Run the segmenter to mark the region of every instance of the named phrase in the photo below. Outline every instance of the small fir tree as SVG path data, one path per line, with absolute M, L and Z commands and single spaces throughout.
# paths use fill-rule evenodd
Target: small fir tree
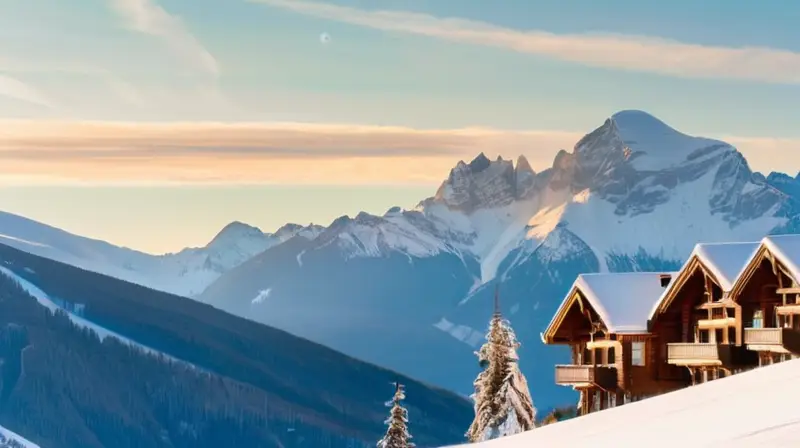
M 497 290 L 495 296 L 495 311 L 486 337 L 487 341 L 476 353 L 483 370 L 474 382 L 475 392 L 472 396 L 475 410 L 475 418 L 466 435 L 469 441 L 473 443 L 502 437 L 530 430 L 536 427 L 535 422 L 536 410 L 531 399 L 526 380 L 519 369 L 517 351 L 519 344 L 509 322 L 503 318 L 500 312 Z
M 395 393 L 393 399 L 387 403 L 387 407 L 391 407 L 390 417 L 385 422 L 388 426 L 386 434 L 377 444 L 377 448 L 410 448 L 415 447 L 414 443 L 410 442 L 411 436 L 408 430 L 408 413 L 401 403 L 405 398 L 404 387 L 399 383 L 395 383 L 396 387 Z

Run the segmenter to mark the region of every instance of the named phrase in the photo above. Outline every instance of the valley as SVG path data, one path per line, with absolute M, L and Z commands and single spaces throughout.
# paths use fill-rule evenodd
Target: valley
M 0 244 L 0 418 L 0 422 L 42 446 L 66 448 L 121 447 L 209 447 L 230 446 L 271 447 L 304 442 L 316 446 L 371 447 L 383 431 L 384 403 L 395 381 L 406 383 L 410 412 L 426 417 L 414 425 L 419 443 L 433 446 L 459 441 L 472 413 L 470 402 L 463 398 L 270 327 L 242 319 L 189 299 L 167 294 L 19 251 Z

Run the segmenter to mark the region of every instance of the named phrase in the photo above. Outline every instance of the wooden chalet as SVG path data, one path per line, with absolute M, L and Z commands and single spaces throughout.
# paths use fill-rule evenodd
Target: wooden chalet
M 746 312 L 736 300 L 733 290 L 738 277 L 759 247 L 759 243 L 720 243 L 716 244 L 698 244 L 684 265 L 651 312 L 648 328 L 660 343 L 661 361 L 656 378 L 683 380 L 691 384 L 707 381 L 757 366 L 757 356 L 743 346 L 743 317 Z
M 731 294 L 741 308 L 744 330 L 743 342 L 746 348 L 757 353 L 759 365 L 770 363 L 800 356 L 800 235 L 781 235 L 765 237 L 733 286 Z
M 615 273 L 611 274 L 583 274 L 578 277 L 542 336 L 543 343 L 569 345 L 572 352 L 572 364 L 556 366 L 556 383 L 573 387 L 581 393 L 580 413 L 585 414 L 672 390 L 685 384 L 669 379 L 662 381 L 657 377 L 657 339 L 647 329 L 647 318 L 654 305 L 673 278 L 674 273 Z

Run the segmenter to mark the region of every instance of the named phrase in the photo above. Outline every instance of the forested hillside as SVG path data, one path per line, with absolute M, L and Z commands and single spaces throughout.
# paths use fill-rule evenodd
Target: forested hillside
M 373 446 L 384 432 L 385 400 L 391 392 L 391 382 L 401 380 L 407 387 L 411 429 L 419 446 L 436 446 L 460 441 L 472 415 L 471 405 L 461 397 L 428 386 L 278 330 L 235 317 L 198 302 L 155 291 L 25 253 L 0 244 L 0 265 L 34 284 L 68 308 L 79 307 L 84 318 L 186 363 L 148 354 L 110 337 L 101 341 L 96 334 L 73 323 L 64 311 L 54 314 L 36 302 L 16 281 L 0 273 L 0 382 L 0 423 L 45 447 L 74 448 L 115 447 L 348 447 Z

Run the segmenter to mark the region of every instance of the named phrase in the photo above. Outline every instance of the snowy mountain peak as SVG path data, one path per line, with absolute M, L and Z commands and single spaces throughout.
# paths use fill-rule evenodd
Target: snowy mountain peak
M 498 156 L 495 161 L 491 161 L 484 153 L 480 154 L 468 164 L 461 161 L 452 169 L 447 179 L 442 184 L 433 198 L 433 202 L 443 204 L 454 210 L 459 210 L 469 213 L 479 209 L 491 208 L 506 205 L 528 194 L 535 181 L 535 173 L 525 157 L 520 157 L 516 165 L 511 161 Z
M 646 128 L 657 131 L 667 129 L 676 132 L 673 128 L 654 116 L 644 111 L 631 109 L 632 110 L 622 110 L 615 113 L 609 118 L 619 125 L 622 124 L 623 127 Z
M 398 206 L 394 206 L 390 208 L 385 212 L 384 216 L 389 216 L 396 215 L 402 213 L 402 208 Z
M 491 162 L 485 154 L 482 152 L 469 163 L 469 168 L 472 173 L 478 173 L 483 171 L 491 166 Z
M 260 238 L 266 236 L 259 228 L 237 221 L 233 221 L 225 226 L 209 243 L 206 247 L 217 247 L 215 246 L 230 244 L 231 241 L 237 240 L 243 238 Z
M 535 172 L 527 159 L 524 155 L 520 155 L 517 159 L 516 165 L 516 169 L 517 173 L 522 173 L 520 172 L 535 174 Z

